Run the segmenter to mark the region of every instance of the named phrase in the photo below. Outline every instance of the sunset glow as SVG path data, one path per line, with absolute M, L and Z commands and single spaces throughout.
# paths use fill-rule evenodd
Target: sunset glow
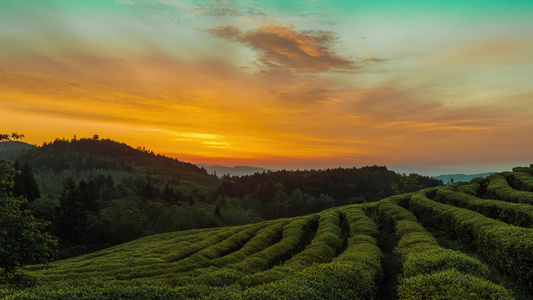
M 29 1 L 1 0 L 0 8 L 0 133 L 25 133 L 25 142 L 39 144 L 59 138 L 90 137 L 94 134 L 195 163 L 214 163 L 228 165 L 251 165 L 277 169 L 343 167 L 376 164 L 428 167 L 474 164 L 533 162 L 533 83 L 533 1 L 512 1 L 266 1 L 119 0 L 82 1 L 62 0 Z

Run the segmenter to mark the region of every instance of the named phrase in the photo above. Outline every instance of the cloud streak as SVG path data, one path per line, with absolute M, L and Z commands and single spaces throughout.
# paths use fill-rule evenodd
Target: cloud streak
M 266 25 L 254 30 L 243 31 L 235 26 L 222 26 L 216 27 L 210 30 L 213 35 L 222 38 L 241 43 L 257 51 L 260 58 L 256 63 L 262 67 L 264 71 L 269 72 L 306 73 L 337 72 L 352 72 L 357 68 L 353 61 L 336 53 L 333 49 L 335 43 L 337 39 L 332 32 L 317 30 L 298 31 L 294 29 L 279 24 L 277 25 Z
M 360 163 L 392 163 L 415 157 L 429 161 L 435 154 L 443 161 L 464 153 L 472 153 L 481 145 L 493 153 L 509 153 L 510 149 L 499 146 L 501 140 L 511 143 L 519 131 L 525 135 L 523 118 L 530 116 L 525 112 L 493 106 L 472 106 L 460 109 L 435 100 L 427 102 L 421 94 L 422 90 L 401 89 L 391 84 L 370 89 L 347 89 L 335 88 L 335 82 L 325 78 L 293 78 L 286 82 L 275 80 L 271 81 L 216 61 L 197 63 L 184 62 L 161 54 L 139 60 L 79 56 L 61 60 L 66 65 L 62 68 L 57 60 L 26 56 L 0 63 L 0 101 L 4 116 L 31 115 L 35 118 L 62 123 L 61 129 L 70 128 L 69 123 L 82 120 L 93 125 L 94 130 L 117 125 L 138 128 L 137 144 L 144 140 L 153 142 L 155 147 L 166 153 L 173 153 L 177 149 L 205 157 L 277 157 L 285 162 L 295 157 L 325 161 L 326 159 L 352 161 L 356 159 Z M 517 96 L 516 104 L 523 104 L 531 94 L 525 93 Z M 56 132 L 62 137 L 66 133 Z
M 363 14 L 355 18 L 352 11 L 329 16 L 318 0 L 303 7 L 297 3 L 277 5 L 259 1 L 205 1 L 201 3 L 187 0 L 117 0 L 81 13 L 74 10 L 66 13 L 36 6 L 35 10 L 16 13 L 0 11 L 0 36 L 5 46 L 0 51 L 0 127 L 43 139 L 37 143 L 57 137 L 96 133 L 165 153 L 181 153 L 184 157 L 232 159 L 269 167 L 268 163 L 278 163 L 277 168 L 296 160 L 301 165 L 330 167 L 359 164 L 434 164 L 469 160 L 479 162 L 496 157 L 528 157 L 533 141 L 527 139 L 533 127 L 532 87 L 533 65 L 530 26 L 509 25 L 513 30 L 499 36 L 484 26 L 472 31 L 465 22 L 450 28 L 444 21 L 435 32 L 433 19 L 410 22 L 400 19 L 388 22 Z

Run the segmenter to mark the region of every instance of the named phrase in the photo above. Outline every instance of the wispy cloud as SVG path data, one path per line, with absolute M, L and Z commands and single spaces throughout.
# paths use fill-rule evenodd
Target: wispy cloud
M 337 39 L 333 33 L 328 31 L 314 30 L 298 31 L 289 27 L 278 24 L 263 26 L 254 30 L 242 31 L 238 27 L 232 26 L 221 26 L 211 29 L 210 32 L 215 36 L 242 43 L 257 51 L 261 58 L 256 62 L 267 71 L 278 71 L 282 70 L 289 73 L 313 73 L 337 71 L 352 72 L 357 68 L 352 60 L 335 53 L 334 48 Z
M 383 62 L 388 61 L 387 59 L 383 59 L 375 57 L 370 57 L 372 58 L 368 58 L 363 61 L 368 62 Z
M 12 13 L 0 10 L 0 38 L 3 42 L 0 53 L 0 126 L 33 135 L 54 138 L 76 133 L 80 126 L 90 134 L 113 132 L 118 140 L 150 146 L 156 151 L 204 157 L 234 157 L 284 161 L 299 160 L 359 164 L 453 161 L 459 157 L 474 160 L 498 156 L 527 157 L 533 143 L 528 137 L 533 127 L 532 89 L 531 84 L 533 60 L 530 23 L 507 25 L 498 35 L 482 26 L 474 32 L 463 23 L 449 27 L 445 21 L 435 30 L 433 20 L 420 19 L 413 23 L 398 20 L 384 21 L 365 14 L 339 13 L 334 9 L 322 12 L 320 8 L 331 6 L 322 1 L 281 3 L 255 1 L 117 0 L 80 13 L 74 10 L 68 14 L 44 7 Z M 100 6 L 113 8 L 101 11 Z

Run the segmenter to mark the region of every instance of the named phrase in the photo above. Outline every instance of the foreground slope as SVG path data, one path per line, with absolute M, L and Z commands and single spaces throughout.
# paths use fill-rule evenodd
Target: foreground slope
M 485 179 L 479 178 L 467 183 L 460 183 L 387 198 L 378 202 L 337 207 L 307 216 L 274 220 L 242 226 L 174 232 L 147 237 L 87 255 L 56 262 L 46 266 L 30 266 L 26 272 L 35 279 L 30 287 L 24 288 L 6 285 L 0 291 L 0 296 L 22 299 L 118 299 L 188 299 L 376 299 L 531 299 L 533 282 L 533 168 L 523 167 L 510 172 L 495 174 Z

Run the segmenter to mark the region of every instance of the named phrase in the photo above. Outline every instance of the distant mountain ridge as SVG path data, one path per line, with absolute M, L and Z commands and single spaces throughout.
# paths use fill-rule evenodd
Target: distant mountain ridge
M 431 168 L 417 167 L 413 167 L 406 165 L 400 165 L 398 166 L 394 166 L 388 167 L 389 169 L 399 173 L 403 173 L 408 174 L 414 173 L 427 176 L 436 176 L 444 174 L 448 174 L 461 173 L 461 172 L 462 171 L 448 168 Z
M 443 184 L 448 184 L 456 182 L 467 182 L 473 179 L 474 178 L 479 178 L 477 177 L 485 178 L 491 175 L 497 173 L 495 172 L 485 172 L 487 173 L 469 174 L 446 174 L 435 176 L 431 178 L 442 180 Z
M 197 164 L 197 165 L 206 169 L 209 174 L 215 174 L 219 177 L 229 174 L 231 176 L 241 176 L 252 175 L 259 172 L 260 173 L 268 171 L 274 171 L 276 170 L 258 167 L 244 166 L 236 166 L 232 167 L 220 165 L 202 164 Z

